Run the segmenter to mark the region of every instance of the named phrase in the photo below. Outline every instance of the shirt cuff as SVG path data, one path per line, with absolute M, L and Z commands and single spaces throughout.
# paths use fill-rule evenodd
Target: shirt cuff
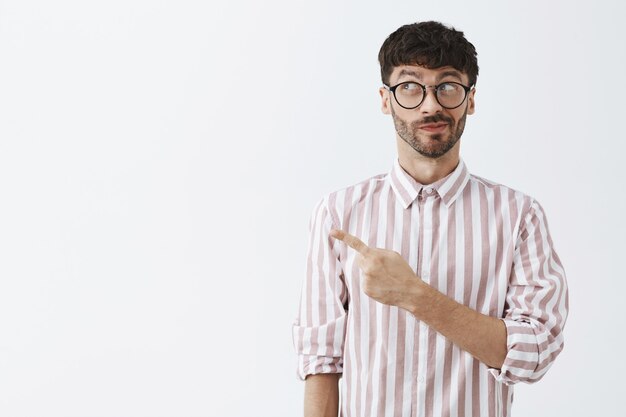
M 309 355 L 300 354 L 298 357 L 297 378 L 304 381 L 308 375 L 335 373 L 343 373 L 343 357 L 332 357 Z
M 488 371 L 494 376 L 496 381 L 507 385 L 511 385 L 520 382 L 530 382 L 533 378 L 536 369 L 539 362 L 539 357 L 538 340 L 532 325 L 527 322 L 503 318 L 507 332 L 507 353 L 501 369 L 491 368 Z

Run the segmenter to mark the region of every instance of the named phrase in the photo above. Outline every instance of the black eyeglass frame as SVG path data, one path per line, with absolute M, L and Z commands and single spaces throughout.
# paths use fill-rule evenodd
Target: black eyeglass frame
M 443 108 L 451 110 L 460 107 L 465 101 L 469 92 L 475 87 L 474 83 L 470 86 L 466 86 L 460 83 L 452 81 L 447 81 L 433 86 L 429 86 L 421 84 L 415 81 L 406 81 L 397 84 L 393 86 L 389 86 L 383 83 L 384 88 L 392 93 L 397 104 L 403 108 L 408 109 L 414 109 L 418 107 L 422 104 L 426 97 L 427 93 L 427 88 L 431 87 L 435 89 L 435 97 L 437 101 Z M 423 91 L 423 95 L 422 99 L 416 106 L 410 107 L 406 107 L 401 104 L 398 100 L 396 96 L 395 90 L 400 86 L 404 84 L 410 84 L 408 83 L 416 84 L 421 87 Z M 455 84 L 461 86 L 464 90 L 465 93 L 463 99 L 457 106 L 453 107 L 448 107 L 442 104 L 439 100 L 437 93 L 439 87 L 446 84 Z

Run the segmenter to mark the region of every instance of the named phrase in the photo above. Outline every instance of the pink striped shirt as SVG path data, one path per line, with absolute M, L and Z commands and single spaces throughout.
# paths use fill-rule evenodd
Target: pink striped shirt
M 474 416 L 509 416 L 515 382 L 536 382 L 544 375 L 563 347 L 562 330 L 567 316 L 568 298 L 564 272 L 551 240 L 544 211 L 537 201 L 522 193 L 470 174 L 462 160 L 448 176 L 430 185 L 418 184 L 400 165 L 396 158 L 390 171 L 327 195 L 316 206 L 311 217 L 305 282 L 303 286 L 299 313 L 293 327 L 293 338 L 298 357 L 298 377 L 304 380 L 308 374 L 340 373 L 340 415 L 345 417 Z M 360 271 L 355 261 L 356 252 L 328 235 L 331 228 L 344 229 L 370 246 L 390 249 L 399 252 L 424 281 L 449 297 L 481 313 L 503 319 L 507 330 L 507 355 L 501 370 L 489 367 L 455 345 L 405 310 L 373 301 L 360 289 Z

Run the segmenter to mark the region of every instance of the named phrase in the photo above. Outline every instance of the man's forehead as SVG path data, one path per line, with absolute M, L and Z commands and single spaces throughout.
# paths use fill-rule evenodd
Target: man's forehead
M 391 75 L 392 78 L 410 77 L 422 80 L 426 78 L 433 77 L 438 80 L 445 77 L 455 77 L 462 81 L 467 80 L 467 75 L 451 66 L 446 66 L 435 68 L 427 68 L 423 66 L 414 64 L 406 64 L 395 67 Z

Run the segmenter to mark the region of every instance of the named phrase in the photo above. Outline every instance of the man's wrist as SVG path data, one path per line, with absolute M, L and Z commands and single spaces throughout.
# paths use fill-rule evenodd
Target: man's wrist
M 410 283 L 407 289 L 402 305 L 398 306 L 413 314 L 415 317 L 419 317 L 419 307 L 423 304 L 422 301 L 427 291 L 428 284 L 424 283 L 417 275 Z

